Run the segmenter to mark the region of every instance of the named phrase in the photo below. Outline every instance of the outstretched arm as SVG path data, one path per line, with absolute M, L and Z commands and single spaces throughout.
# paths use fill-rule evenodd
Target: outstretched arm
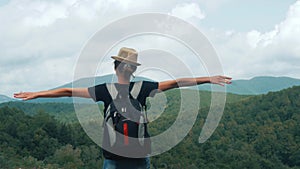
M 225 85 L 223 84 L 230 84 L 232 78 L 224 76 L 213 76 L 211 77 L 207 77 L 189 78 L 182 78 L 174 80 L 170 80 L 162 82 L 159 82 L 159 86 L 158 89 L 162 91 L 163 91 L 175 88 L 187 86 L 192 86 L 207 83 L 217 84 L 223 86 Z
M 46 91 L 32 92 L 25 92 L 15 93 L 14 96 L 16 98 L 20 98 L 24 100 L 29 100 L 39 98 L 44 98 L 49 97 L 47 98 L 62 97 L 78 97 L 91 98 L 87 88 L 60 88 L 58 89 L 50 90 Z

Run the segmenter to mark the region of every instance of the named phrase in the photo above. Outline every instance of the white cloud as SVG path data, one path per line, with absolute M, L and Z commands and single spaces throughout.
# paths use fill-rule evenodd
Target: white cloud
M 272 46 L 278 45 L 282 45 L 286 46 L 288 40 L 289 44 L 293 46 L 288 48 L 290 49 L 299 46 L 295 44 L 299 44 L 300 41 L 298 37 L 299 37 L 300 33 L 300 24 L 299 20 L 300 16 L 300 1 L 297 1 L 296 3 L 291 6 L 287 14 L 286 19 L 279 24 L 275 26 L 276 27 L 272 30 L 264 33 L 254 30 L 248 33 L 248 42 L 254 47 L 260 46 L 264 47 L 269 45 Z M 280 46 L 275 46 L 278 47 Z
M 25 16 L 24 20 L 24 24 L 27 26 L 47 26 L 52 24 L 58 19 L 62 19 L 66 18 L 68 14 L 67 11 L 67 5 L 63 4 L 57 4 L 49 2 L 43 1 L 34 1 L 34 3 L 30 3 L 22 1 L 19 1 L 19 2 L 18 6 L 23 9 L 27 16 Z M 30 6 L 27 5 L 30 4 Z
M 206 34 L 215 46 L 222 62 L 226 74 L 239 78 L 264 74 L 275 75 L 289 75 L 300 78 L 297 72 L 300 72 L 299 63 L 300 43 L 298 39 L 300 30 L 299 20 L 300 16 L 299 0 L 289 9 L 285 20 L 280 23 L 272 30 L 268 32 L 261 32 L 255 29 L 247 33 L 241 33 L 236 31 L 218 30 L 211 30 L 199 24 L 200 21 L 209 19 L 205 12 L 210 12 L 221 7 L 225 3 L 230 0 L 195 1 L 187 0 L 172 0 L 162 1 L 158 0 L 144 1 L 122 0 L 57 0 L 53 1 L 47 0 L 11 0 L 10 2 L 0 7 L 0 18 L 1 22 L 0 31 L 0 76 L 2 80 L 0 84 L 0 94 L 4 94 L 11 95 L 14 91 L 25 90 L 38 90 L 51 88 L 70 81 L 78 54 L 84 45 L 93 34 L 105 25 L 119 18 L 133 14 L 147 12 L 159 12 L 173 15 L 189 21 L 202 30 L 206 30 Z M 110 64 L 106 64 L 101 73 L 112 72 Z M 143 44 L 139 41 L 140 45 L 132 43 L 131 46 L 137 46 L 142 48 Z M 180 53 L 183 58 L 189 61 L 188 56 Z M 273 66 L 281 66 L 275 70 Z M 154 41 L 159 45 L 159 41 Z M 164 48 L 168 48 L 166 44 Z
M 2 80 L 0 93 L 4 93 L 11 97 L 14 92 L 25 91 L 30 91 L 45 90 L 50 89 L 63 84 L 72 80 L 74 60 L 70 58 L 56 58 L 50 59 L 50 58 L 45 62 L 38 61 L 36 62 L 22 65 L 22 67 L 14 66 L 9 69 L 0 68 L 1 74 L 1 78 Z
M 250 45 L 254 48 L 258 47 L 259 46 L 264 47 L 269 45 L 273 43 L 274 39 L 278 34 L 278 29 L 277 26 L 274 30 L 263 34 L 261 32 L 254 30 L 247 33 L 247 40 Z
M 176 7 L 172 9 L 171 13 L 170 14 L 177 17 L 184 19 L 189 19 L 193 17 L 197 17 L 199 19 L 204 19 L 205 17 L 205 15 L 203 11 L 202 12 L 198 4 L 194 3 L 182 3 L 177 5 L 176 6 Z
M 196 1 L 198 2 L 204 6 L 205 6 L 207 10 L 211 11 L 215 11 L 219 9 L 221 6 L 222 8 L 222 5 L 230 1 L 233 1 L 231 0 L 200 0 Z
M 3 80 L 0 84 L 0 94 L 11 95 L 18 87 L 22 90 L 40 90 L 42 86 L 46 89 L 71 81 L 73 77 L 73 70 L 78 54 L 84 45 L 92 35 L 102 27 L 112 21 L 125 15 L 129 15 L 139 10 L 140 7 L 146 4 L 143 2 L 135 2 L 131 0 L 58 0 L 54 1 L 42 0 L 12 0 L 0 8 L 0 18 L 1 22 L 0 31 L 0 57 L 0 76 Z
M 300 40 L 300 24 L 299 20 L 300 16 L 300 1 L 298 1 L 292 5 L 286 15 L 286 19 L 274 27 L 274 29 L 267 32 L 261 32 L 254 30 L 244 33 L 228 31 L 227 32 L 212 30 L 208 33 L 220 56 L 226 73 L 238 78 L 244 78 L 262 75 L 285 76 L 290 76 L 300 78 L 299 72 L 300 68 L 300 46 L 299 48 Z

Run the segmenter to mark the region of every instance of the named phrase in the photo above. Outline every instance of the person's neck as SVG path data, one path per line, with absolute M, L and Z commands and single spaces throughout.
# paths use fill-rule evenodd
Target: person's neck
M 118 76 L 118 83 L 121 84 L 129 84 L 130 82 L 130 77 Z

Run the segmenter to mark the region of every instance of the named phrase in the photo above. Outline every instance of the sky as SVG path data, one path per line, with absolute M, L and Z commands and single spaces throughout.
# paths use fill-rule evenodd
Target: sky
M 148 13 L 158 13 L 170 15 L 177 17 L 196 27 L 199 31 L 203 33 L 215 49 L 225 75 L 230 76 L 234 79 L 248 79 L 258 76 L 287 76 L 300 79 L 300 1 L 294 0 L 254 0 L 250 1 L 240 0 L 151 0 L 144 1 L 123 0 L 0 0 L 0 79 L 0 93 L 11 97 L 16 92 L 46 90 L 71 82 L 74 78 L 74 71 L 85 45 L 104 27 L 124 17 L 129 17 L 135 14 Z M 109 54 L 116 54 L 122 45 L 137 48 L 139 52 L 150 48 L 166 50 L 159 52 L 167 55 L 173 52 L 166 49 L 181 45 L 169 38 L 146 35 L 130 38 L 112 47 Z M 180 58 L 185 65 L 193 70 L 195 76 L 207 75 L 204 66 L 197 66 L 191 53 L 180 46 L 181 51 L 176 51 L 176 55 L 182 54 Z M 165 80 L 169 78 L 176 78 L 182 76 L 182 71 L 168 61 L 166 67 L 172 74 L 151 71 L 140 73 L 146 76 L 155 76 L 154 80 Z M 102 65 L 97 69 L 95 76 L 114 72 L 108 55 Z M 157 50 L 150 52 L 144 52 L 144 56 L 151 57 L 151 54 L 156 54 Z

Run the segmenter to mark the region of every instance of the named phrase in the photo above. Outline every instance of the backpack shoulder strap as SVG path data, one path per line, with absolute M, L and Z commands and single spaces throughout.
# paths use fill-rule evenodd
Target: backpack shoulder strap
M 134 83 L 132 88 L 130 92 L 131 96 L 135 99 L 137 99 L 138 96 L 140 92 L 142 87 L 143 81 L 138 81 L 140 82 L 136 82 Z M 113 100 L 116 99 L 116 98 L 118 94 L 118 90 L 116 88 L 114 83 L 108 83 L 107 82 L 106 87 Z
M 135 99 L 137 99 L 137 98 L 140 93 L 142 87 L 143 81 L 138 81 L 140 82 L 136 82 L 134 83 L 132 88 L 130 92 L 131 96 Z
M 111 83 L 106 83 L 106 87 L 109 93 L 113 100 L 116 99 L 116 98 L 118 94 L 118 92 L 115 86 L 115 84 Z

